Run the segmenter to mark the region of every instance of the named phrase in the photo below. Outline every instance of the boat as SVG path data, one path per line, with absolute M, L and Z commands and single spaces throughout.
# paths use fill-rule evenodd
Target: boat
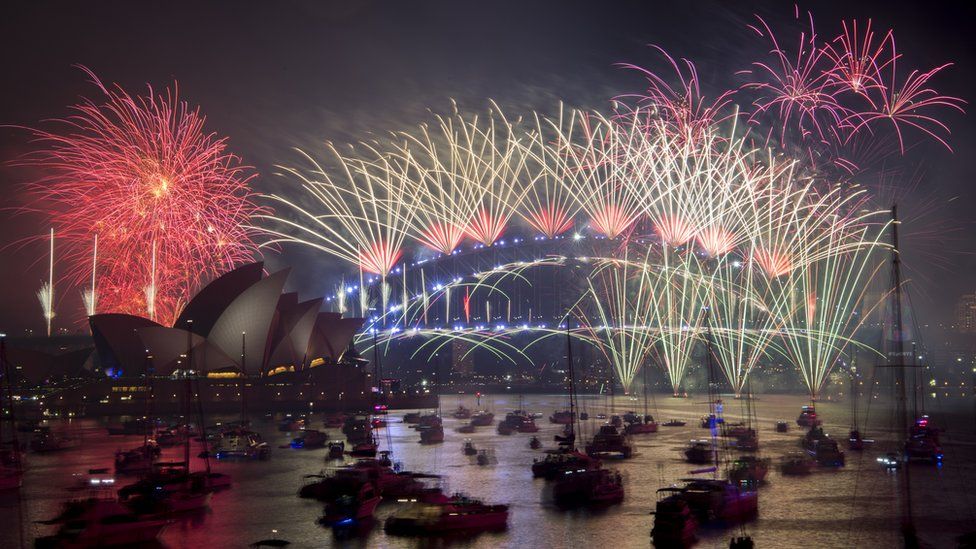
M 840 450 L 836 441 L 828 437 L 824 437 L 813 442 L 812 447 L 806 451 L 812 456 L 820 466 L 835 467 L 843 467 L 845 464 L 845 454 Z
M 783 433 L 787 433 L 789 430 L 789 423 L 785 421 L 778 421 L 775 426 L 776 432 Z
M 156 421 L 144 417 L 125 421 L 120 423 L 109 424 L 106 428 L 109 435 L 113 436 L 118 435 L 145 435 L 151 433 L 156 426 Z
M 378 449 L 378 445 L 374 438 L 353 443 L 349 452 L 349 455 L 355 457 L 375 457 Z
M 617 431 L 617 428 L 610 424 L 600 426 L 600 429 L 593 437 L 590 443 L 585 446 L 586 453 L 592 457 L 602 457 L 615 456 L 626 459 L 631 457 L 633 451 L 625 436 Z
M 468 456 L 472 456 L 477 455 L 478 451 L 477 450 L 470 439 L 466 439 L 462 451 L 464 455 Z
M 345 520 L 362 520 L 373 516 L 376 508 L 382 499 L 376 487 L 370 482 L 365 482 L 355 492 L 341 494 L 326 503 L 323 516 L 319 520 L 320 524 L 329 526 L 337 524 Z
M 384 496 L 415 487 L 417 475 L 409 472 L 396 472 L 389 466 L 388 461 L 383 461 L 379 459 L 361 459 L 354 463 L 337 469 L 330 475 L 307 475 L 308 482 L 299 489 L 299 497 L 329 501 L 333 500 L 341 495 L 356 493 L 364 484 L 369 483 L 373 484 L 379 493 Z
M 134 484 L 119 489 L 119 499 L 128 507 L 138 513 L 166 516 L 204 509 L 209 506 L 211 497 L 215 490 L 210 484 L 206 476 L 189 474 L 184 473 L 171 476 L 162 476 L 152 475 Z
M 728 525 L 750 520 L 758 514 L 758 493 L 754 489 L 724 480 L 692 478 L 681 480 L 686 483 L 682 487 L 662 489 L 658 491 L 670 492 L 685 501 L 700 523 L 704 523 L 717 521 Z
M 472 411 L 460 404 L 459 404 L 456 410 L 451 415 L 456 419 L 469 419 L 472 415 Z
M 456 431 L 463 434 L 470 434 L 476 432 L 476 426 L 470 422 L 457 428 Z
M 494 421 L 494 414 L 487 411 L 482 410 L 477 412 L 472 415 L 470 420 L 470 424 L 474 426 L 490 426 Z
M 575 430 L 572 424 L 567 424 L 561 434 L 554 435 L 554 441 L 563 445 L 574 445 L 576 437 L 575 434 Z
M 642 368 L 643 404 L 643 415 L 636 414 L 633 412 L 627 412 L 623 418 L 626 423 L 625 432 L 627 435 L 656 433 L 658 430 L 658 425 L 653 416 L 649 413 L 648 400 L 648 388 L 649 384 L 647 376 L 647 368 Z
M 342 459 L 344 455 L 345 451 L 345 443 L 340 440 L 333 440 L 328 443 L 328 448 L 327 459 Z
M 186 434 L 184 430 L 179 428 L 167 428 L 157 432 L 155 438 L 157 444 L 162 447 L 171 447 L 181 445 L 185 442 Z
M 625 427 L 624 432 L 629 435 L 655 433 L 658 431 L 658 425 L 654 420 L 653 416 L 645 415 L 642 419 L 638 418 L 636 422 L 629 422 Z
M 572 450 L 563 450 L 547 452 L 546 456 L 540 460 L 533 460 L 532 471 L 534 478 L 543 478 L 547 480 L 553 480 L 557 478 L 565 471 L 583 469 L 595 469 L 600 467 L 600 461 L 574 449 Z
M 232 460 L 267 459 L 270 455 L 270 448 L 262 439 L 260 435 L 245 428 L 237 428 L 220 433 L 214 440 L 210 454 L 219 460 Z
M 682 427 L 686 425 L 686 422 L 678 419 L 671 419 L 666 422 L 662 423 L 661 426 L 668 427 Z
M 35 542 L 35 547 L 69 548 L 124 547 L 153 542 L 169 524 L 169 521 L 136 514 L 113 498 L 103 495 L 68 502 L 59 516 L 48 521 L 43 521 L 43 524 L 61 524 L 55 534 L 38 538 Z
M 504 420 L 498 423 L 497 430 L 498 435 L 511 435 L 516 431 L 516 427 L 511 424 L 507 421 Z
M 290 444 L 290 447 L 294 449 L 312 449 L 324 447 L 328 441 L 328 434 L 317 430 L 307 429 L 300 436 L 293 439 Z
M 571 424 L 575 419 L 575 414 L 568 410 L 563 411 L 555 411 L 549 418 L 550 423 L 555 424 L 564 425 Z
M 345 421 L 340 431 L 347 437 L 350 442 L 368 438 L 372 435 L 373 428 L 369 417 L 365 416 L 350 416 Z
M 797 425 L 803 427 L 812 427 L 820 425 L 821 422 L 818 417 L 813 405 L 805 405 L 801 407 L 801 412 L 796 421 Z
M 728 471 L 728 477 L 730 481 L 742 484 L 757 485 L 765 481 L 769 468 L 770 462 L 770 458 L 761 458 L 749 455 L 740 457 L 736 459 L 732 462 Z
M 30 449 L 34 452 L 41 453 L 61 451 L 78 447 L 80 443 L 80 440 L 53 432 L 49 427 L 41 427 L 35 432 L 30 441 Z
M 263 441 L 260 434 L 242 427 L 223 432 L 215 446 L 213 454 L 219 460 L 265 460 L 270 458 L 271 447 Z
M 669 495 L 658 500 L 654 513 L 654 524 L 651 531 L 651 536 L 655 547 L 681 548 L 690 547 L 697 541 L 696 533 L 698 526 L 698 522 L 689 506 L 680 493 L 672 493 L 665 489 L 663 491 Z
M 704 464 L 713 463 L 715 456 L 715 450 L 711 441 L 707 440 L 692 440 L 684 451 L 685 458 L 689 463 L 698 464 Z
M 497 463 L 494 453 L 494 449 L 482 449 L 477 452 L 476 463 L 480 466 L 485 466 L 489 465 L 493 463 Z
M 419 503 L 409 504 L 386 519 L 384 526 L 386 533 L 393 535 L 433 535 L 457 532 L 474 532 L 492 530 L 502 530 L 507 527 L 508 505 L 487 505 L 480 501 L 457 494 L 444 503 Z
M 439 424 L 425 426 L 417 430 L 420 432 L 420 444 L 434 444 L 441 443 L 445 440 L 443 426 Z
M 556 477 L 553 489 L 553 498 L 557 505 L 564 507 L 586 505 L 595 505 L 619 503 L 624 499 L 624 490 L 621 475 L 617 472 L 604 469 L 582 469 L 569 470 Z
M 421 413 L 419 412 L 409 412 L 403 416 L 403 422 L 409 424 L 415 424 L 420 421 Z
M 747 428 L 739 433 L 735 438 L 734 447 L 738 450 L 751 452 L 758 451 L 759 447 L 759 442 L 757 430 L 751 428 Z
M 711 414 L 700 417 L 700 427 L 707 429 L 712 427 L 713 422 L 717 425 L 724 424 L 724 418 L 718 417 L 714 414 Z
M 923 462 L 940 464 L 943 460 L 944 456 L 939 439 L 939 430 L 931 426 L 928 416 L 924 415 L 915 420 L 909 431 L 909 437 L 905 444 L 905 456 L 908 462 Z
M 515 431 L 522 433 L 533 433 L 538 432 L 539 429 L 531 415 L 524 411 L 520 410 L 516 410 L 508 413 L 503 423 L 508 424 Z
M 532 449 L 537 449 L 541 448 L 542 444 L 538 437 L 534 436 L 530 439 L 529 443 L 529 447 Z
M 161 455 L 161 450 L 154 440 L 150 439 L 140 446 L 126 451 L 119 450 L 115 453 L 115 471 L 119 473 L 135 473 L 152 470 L 154 462 Z
M 862 451 L 864 448 L 865 442 L 859 430 L 850 430 L 848 438 L 848 449 L 852 451 Z
M 301 430 L 306 426 L 306 420 L 302 417 L 294 417 L 290 414 L 288 414 L 278 423 L 278 430 L 281 432 L 289 432 Z
M 780 463 L 780 473 L 786 476 L 800 476 L 809 474 L 817 463 L 811 457 L 804 453 L 798 452 L 793 452 L 783 457 Z
M 897 452 L 890 452 L 882 456 L 878 456 L 877 461 L 888 471 L 899 469 L 902 463 L 902 458 Z

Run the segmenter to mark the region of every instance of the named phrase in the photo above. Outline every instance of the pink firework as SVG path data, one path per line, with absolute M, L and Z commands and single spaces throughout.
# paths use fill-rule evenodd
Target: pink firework
M 847 21 L 842 22 L 843 33 L 824 46 L 824 53 L 833 64 L 830 74 L 834 83 L 842 88 L 867 97 L 867 90 L 881 85 L 879 79 L 880 59 L 892 34 L 889 29 L 876 44 L 871 19 L 866 22 L 863 35 L 858 33 L 858 23 L 855 19 L 849 26 Z
M 447 223 L 433 223 L 429 225 L 418 229 L 418 241 L 422 244 L 442 254 L 449 255 L 457 248 L 464 236 L 464 229 L 453 224 Z
M 960 98 L 943 95 L 929 86 L 929 81 L 938 73 L 953 64 L 947 63 L 927 71 L 913 70 L 902 80 L 898 73 L 898 60 L 900 56 L 897 52 L 893 36 L 888 34 L 890 57 L 879 69 L 879 85 L 868 88 L 868 93 L 871 98 L 872 107 L 869 111 L 851 114 L 846 121 L 852 125 L 854 133 L 876 122 L 890 122 L 897 136 L 901 153 L 905 152 L 904 126 L 917 129 L 931 137 L 951 151 L 952 149 L 942 134 L 950 134 L 949 127 L 930 112 L 934 109 L 950 108 L 964 113 L 963 105 L 967 103 Z
M 796 51 L 791 55 L 783 48 L 767 23 L 757 16 L 760 26 L 749 26 L 761 37 L 766 38 L 771 42 L 773 63 L 753 62 L 754 69 L 742 73 L 750 76 L 753 80 L 745 84 L 744 88 L 758 91 L 761 96 L 754 101 L 755 109 L 750 118 L 751 122 L 758 123 L 758 116 L 768 113 L 775 113 L 780 121 L 780 140 L 784 142 L 789 127 L 795 122 L 795 128 L 804 139 L 814 134 L 819 141 L 824 138 L 829 126 L 840 126 L 845 120 L 849 112 L 837 100 L 830 85 L 830 72 L 825 69 L 824 61 L 827 57 L 824 48 L 819 46 L 811 15 L 809 17 L 809 32 L 801 32 Z
M 525 218 L 531 227 L 551 239 L 569 230 L 573 225 L 573 219 L 565 209 L 551 204 L 545 204 L 536 209 L 532 209 L 525 214 Z
M 468 225 L 466 232 L 472 238 L 485 246 L 492 246 L 502 235 L 506 227 L 508 219 L 506 216 L 498 215 L 494 215 L 486 209 L 480 209 L 474 216 Z
M 91 244 L 98 235 L 98 312 L 118 312 L 153 316 L 158 322 L 172 323 L 192 294 L 210 278 L 251 259 L 257 249 L 248 226 L 252 217 L 263 210 L 255 204 L 248 183 L 255 173 L 227 151 L 226 140 L 204 130 L 205 117 L 178 99 L 177 86 L 157 96 L 150 87 L 146 95 L 133 97 L 119 87 L 106 88 L 91 71 L 84 69 L 104 96 L 103 103 L 86 100 L 72 107 L 73 115 L 55 122 L 59 130 L 30 129 L 40 149 L 21 160 L 20 164 L 39 167 L 46 174 L 30 186 L 67 249 L 59 260 L 66 268 L 67 282 L 79 283 L 91 276 Z
M 726 110 L 735 91 L 726 91 L 710 102 L 702 95 L 699 84 L 699 79 L 696 67 L 690 60 L 681 59 L 681 64 L 659 46 L 653 46 L 667 61 L 677 78 L 677 85 L 673 86 L 655 72 L 633 64 L 619 64 L 624 68 L 635 70 L 644 75 L 647 81 L 647 88 L 644 93 L 620 96 L 621 100 L 633 99 L 637 101 L 637 111 L 650 109 L 667 124 L 669 129 L 682 138 L 694 140 L 703 135 L 709 128 L 731 116 Z
M 393 247 L 383 241 L 380 241 L 367 248 L 360 251 L 358 257 L 359 261 L 359 265 L 364 271 L 377 274 L 385 278 L 391 272 L 402 255 L 402 250 L 398 247 Z

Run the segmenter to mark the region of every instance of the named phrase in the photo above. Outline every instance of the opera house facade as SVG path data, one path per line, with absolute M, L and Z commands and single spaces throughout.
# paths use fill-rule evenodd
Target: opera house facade
M 173 326 L 164 326 L 146 318 L 124 314 L 100 314 L 89 317 L 95 352 L 92 362 L 101 373 L 93 381 L 66 392 L 47 404 L 77 414 L 143 414 L 152 390 L 153 413 L 167 413 L 177 410 L 183 397 L 186 376 L 197 380 L 194 389 L 209 411 L 239 410 L 243 389 L 250 409 L 271 411 L 298 410 L 354 410 L 366 408 L 381 398 L 391 406 L 423 406 L 432 396 L 401 390 L 396 383 L 385 382 L 390 390 L 377 396 L 372 387 L 384 385 L 372 379 L 370 368 L 351 345 L 364 320 L 360 318 L 342 318 L 339 313 L 320 311 L 323 298 L 300 301 L 297 293 L 283 292 L 289 268 L 265 276 L 263 262 L 244 265 L 213 280 L 189 302 Z

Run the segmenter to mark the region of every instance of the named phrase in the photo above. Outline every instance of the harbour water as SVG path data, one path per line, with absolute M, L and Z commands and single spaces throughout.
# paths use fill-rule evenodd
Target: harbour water
M 530 464 L 543 453 L 529 448 L 529 434 L 498 435 L 493 425 L 467 435 L 454 431 L 462 422 L 449 416 L 458 404 L 458 396 L 441 397 L 446 439 L 443 444 L 421 446 L 417 432 L 401 422 L 402 412 L 390 413 L 388 427 L 378 431 L 381 450 L 392 447 L 394 458 L 407 470 L 440 474 L 445 492 L 463 492 L 491 503 L 507 503 L 511 506 L 507 531 L 457 539 L 426 540 L 385 536 L 381 521 L 396 509 L 395 502 L 380 505 L 374 527 L 353 540 L 335 541 L 331 530 L 317 524 L 323 505 L 296 497 L 304 475 L 319 473 L 336 463 L 325 461 L 325 449 L 301 450 L 282 448 L 296 433 L 279 432 L 272 418 L 257 419 L 254 426 L 274 448 L 269 462 L 215 463 L 215 470 L 232 475 L 234 488 L 214 496 L 210 511 L 176 520 L 163 534 L 160 544 L 166 547 L 242 547 L 264 538 L 276 537 L 291 541 L 291 547 L 559 547 L 612 546 L 616 549 L 649 547 L 656 490 L 689 475 L 681 451 L 690 439 L 708 437 L 697 421 L 706 409 L 703 398 L 674 399 L 658 395 L 650 410 L 659 422 L 674 418 L 688 421 L 685 427 L 661 427 L 658 433 L 632 436 L 637 454 L 630 460 L 604 463 L 606 467 L 618 469 L 625 479 L 625 502 L 602 510 L 561 510 L 552 504 L 545 481 L 531 478 Z M 860 406 L 870 414 L 864 436 L 879 439 L 863 452 L 847 452 L 847 466 L 837 470 L 816 470 L 807 477 L 785 477 L 773 468 L 760 492 L 760 512 L 757 520 L 732 529 L 700 529 L 698 548 L 727 547 L 731 535 L 750 534 L 758 547 L 898 547 L 900 476 L 884 472 L 875 459 L 892 449 L 893 408 L 877 401 Z M 964 398 L 928 406 L 935 424 L 946 429 L 942 436 L 946 462 L 942 467 L 913 465 L 911 475 L 916 522 L 925 547 L 955 547 L 955 537 L 976 528 L 976 443 L 972 402 Z M 111 467 L 114 451 L 139 445 L 140 436 L 107 436 L 104 419 L 89 418 L 56 425 L 83 439 L 79 448 L 48 454 L 29 454 L 22 493 L 0 494 L 0 547 L 17 547 L 23 534 L 25 546 L 54 527 L 34 523 L 54 516 L 73 485 L 91 468 Z M 762 455 L 774 459 L 796 449 L 803 432 L 794 422 L 804 399 L 799 396 L 762 395 L 756 403 Z M 527 411 L 545 414 L 537 422 L 544 447 L 554 447 L 553 437 L 562 427 L 548 422 L 548 414 L 567 405 L 565 395 L 526 395 L 522 404 Z M 849 403 L 817 403 L 828 433 L 843 441 L 849 428 Z M 516 395 L 483 396 L 480 403 L 500 417 L 520 404 Z M 482 467 L 460 450 L 468 437 L 478 449 L 492 450 L 497 462 Z M 581 402 L 592 417 L 606 410 L 606 398 L 581 396 Z M 617 412 L 642 410 L 642 400 L 619 395 L 613 404 Z M 744 418 L 742 401 L 726 400 L 724 413 L 730 422 Z M 775 433 L 774 426 L 779 419 L 790 422 L 789 433 Z M 475 397 L 468 395 L 459 399 L 466 407 L 476 408 Z M 599 420 L 589 420 L 583 434 L 592 433 Z M 312 427 L 322 429 L 321 415 L 312 415 Z M 171 449 L 163 455 L 177 460 L 179 449 Z M 342 438 L 338 430 L 331 430 L 332 438 Z

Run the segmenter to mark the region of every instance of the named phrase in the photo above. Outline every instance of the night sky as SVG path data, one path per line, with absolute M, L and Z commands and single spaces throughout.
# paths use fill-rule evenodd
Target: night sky
M 407 129 L 429 120 L 428 110 L 447 112 L 453 97 L 468 111 L 485 111 L 491 97 L 511 115 L 553 111 L 558 103 L 605 110 L 614 94 L 641 91 L 642 78 L 612 66 L 618 61 L 663 68 L 647 45 L 653 43 L 696 62 L 705 88 L 719 90 L 739 84 L 732 74 L 763 55 L 768 47 L 745 28 L 756 12 L 770 20 L 785 36 L 794 19 L 791 3 L 775 1 L 747 7 L 744 2 L 520 2 L 133 2 L 5 2 L 0 20 L 3 84 L 0 88 L 0 124 L 37 126 L 45 118 L 63 117 L 82 95 L 98 99 L 98 93 L 75 64 L 87 65 L 107 83 L 118 83 L 134 94 L 143 94 L 147 83 L 160 90 L 178 80 L 181 96 L 208 115 L 208 129 L 230 138 L 230 148 L 260 173 L 254 184 L 258 191 L 276 190 L 283 182 L 272 166 L 295 161 L 294 146 L 315 150 L 323 141 L 353 142 L 392 130 Z M 925 206 L 919 225 L 934 221 L 935 232 L 908 249 L 905 260 L 918 283 L 916 303 L 931 323 L 949 319 L 957 295 L 976 290 L 976 195 L 973 154 L 976 116 L 945 112 L 955 154 L 933 146 L 912 150 L 908 165 L 921 167 L 920 192 L 901 206 L 911 220 L 913 203 Z M 834 35 L 842 18 L 873 19 L 878 27 L 892 27 L 906 62 L 926 69 L 950 60 L 957 64 L 932 82 L 940 92 L 973 101 L 976 4 L 970 1 L 917 3 L 896 8 L 891 2 L 802 3 L 799 8 L 812 10 L 821 34 Z M 46 243 L 17 243 L 46 231 L 49 224 L 41 215 L 13 212 L 27 205 L 22 187 L 35 173 L 8 164 L 31 149 L 26 131 L 3 126 L 0 135 L 0 331 L 43 330 L 43 321 L 34 292 L 46 275 Z M 293 264 L 292 287 L 307 297 L 322 295 L 333 283 L 336 262 L 290 247 L 284 255 L 268 254 L 271 270 Z M 59 287 L 57 327 L 84 326 L 78 288 Z M 913 262 L 912 249 L 924 251 Z

